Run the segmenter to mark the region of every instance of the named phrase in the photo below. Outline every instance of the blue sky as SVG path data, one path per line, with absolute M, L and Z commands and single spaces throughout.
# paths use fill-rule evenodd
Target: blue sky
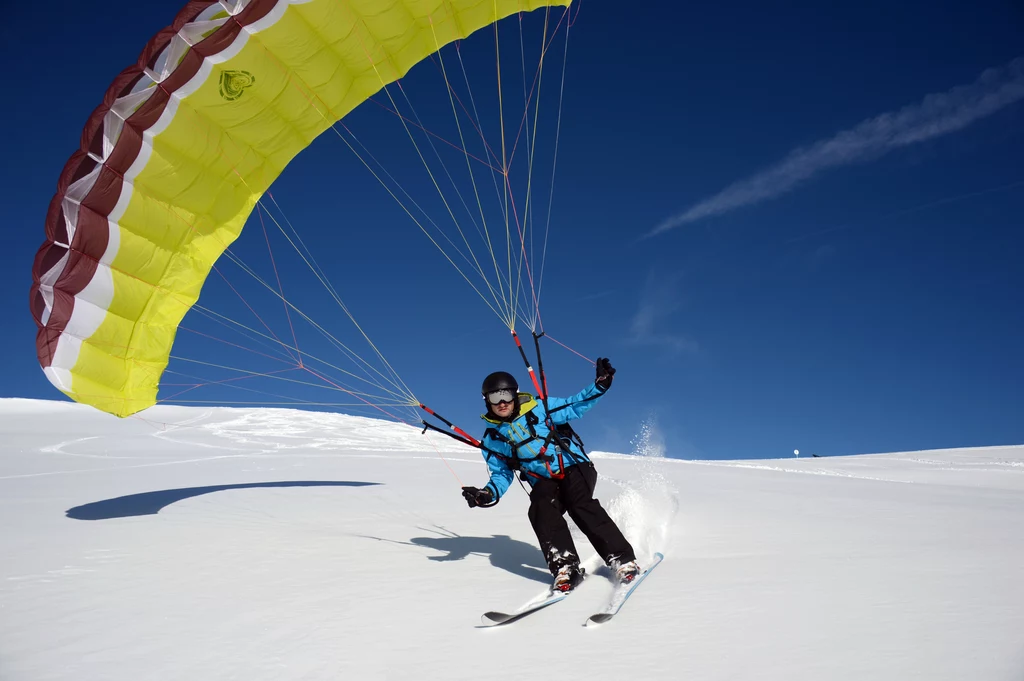
M 745 3 L 699 8 L 650 3 L 623 12 L 586 0 L 570 31 L 549 246 L 540 308 L 547 333 L 587 356 L 609 356 L 620 370 L 613 391 L 579 428 L 591 448 L 628 451 L 644 420 L 654 419 L 671 456 L 711 458 L 776 457 L 799 450 L 829 455 L 928 448 L 1024 443 L 1024 267 L 1024 51 L 1024 10 L 1013 2 L 859 4 L 845 8 Z M 271 191 L 354 315 L 416 396 L 475 433 L 480 379 L 494 369 L 508 369 L 527 382 L 506 328 L 332 132 L 327 132 L 292 163 Z M 103 4 L 69 6 L 57 26 L 46 9 L 23 3 L 11 9 L 2 32 L 9 93 L 19 93 L 2 114 L 9 158 L 2 171 L 9 240 L 0 257 L 0 302 L 6 319 L 0 396 L 60 398 L 35 364 L 34 325 L 27 306 L 32 261 L 58 175 L 109 82 L 174 15 L 179 4 L 152 2 L 124 12 Z M 437 221 L 447 214 L 397 118 L 368 103 L 345 122 Z M 286 295 L 340 338 L 353 330 L 282 241 L 273 247 Z M 403 83 L 425 125 L 447 139 L 458 139 L 447 98 L 433 66 L 423 65 Z M 550 342 L 544 346 L 552 392 L 566 395 L 593 379 L 589 364 Z M 473 39 L 464 45 L 475 96 L 484 110 L 494 101 L 494 42 Z M 251 371 L 266 371 L 261 357 L 182 332 L 175 354 L 226 365 L 247 354 Z M 228 280 L 244 287 L 275 334 L 291 333 L 281 304 L 225 263 Z M 562 55 L 545 69 L 540 147 L 552 152 Z M 233 250 L 267 277 L 272 276 L 260 223 L 252 220 Z M 231 291 L 213 274 L 200 304 L 253 325 Z M 504 50 L 508 102 L 522 101 L 522 76 Z M 203 388 L 210 400 L 254 400 L 248 391 Z M 322 337 L 306 327 L 297 338 L 305 351 L 326 352 Z M 217 381 L 216 369 L 172 362 L 171 368 Z M 290 384 L 287 395 L 323 400 L 324 389 Z M 191 314 L 185 324 L 207 334 L 220 326 Z M 505 50 L 519 38 L 512 23 L 502 28 Z

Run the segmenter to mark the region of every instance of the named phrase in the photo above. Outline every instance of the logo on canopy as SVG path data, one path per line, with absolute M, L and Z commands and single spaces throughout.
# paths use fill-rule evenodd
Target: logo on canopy
M 239 70 L 226 70 L 221 73 L 220 82 L 220 93 L 223 98 L 228 101 L 235 101 L 241 97 L 245 89 L 253 85 L 255 81 L 255 77 L 247 71 Z

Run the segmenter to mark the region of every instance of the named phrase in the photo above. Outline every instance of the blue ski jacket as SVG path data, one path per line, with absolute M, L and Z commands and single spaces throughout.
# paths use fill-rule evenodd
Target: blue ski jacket
M 481 441 L 484 447 L 482 451 L 490 472 L 490 479 L 486 487 L 498 501 L 513 481 L 515 470 L 522 470 L 530 483 L 537 478 L 561 477 L 563 471 L 559 461 L 567 468 L 582 462 L 590 461 L 580 445 L 568 437 L 560 438 L 568 447 L 562 448 L 553 440 L 542 458 L 539 454 L 550 432 L 547 422 L 548 416 L 555 427 L 579 418 L 597 403 L 606 391 L 593 384 L 569 398 L 548 397 L 548 412 L 541 402 L 528 393 L 518 393 L 518 415 L 510 421 L 502 421 L 488 413 L 480 417 L 491 426 L 486 431 Z

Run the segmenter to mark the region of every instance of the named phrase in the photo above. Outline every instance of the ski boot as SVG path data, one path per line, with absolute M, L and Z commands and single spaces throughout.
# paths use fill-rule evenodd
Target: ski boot
M 567 593 L 574 589 L 585 578 L 585 569 L 576 564 L 568 564 L 561 567 L 556 574 L 552 588 L 553 592 Z
M 639 567 L 635 560 L 625 563 L 619 564 L 613 567 L 613 571 L 618 582 L 623 584 L 632 582 L 641 572 Z

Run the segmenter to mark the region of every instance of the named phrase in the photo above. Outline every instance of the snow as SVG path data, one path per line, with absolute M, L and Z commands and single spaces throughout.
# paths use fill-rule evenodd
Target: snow
M 0 399 L 0 678 L 4 681 L 182 679 L 463 679 L 536 677 L 568 679 L 831 679 L 1020 680 L 1024 667 L 1024 446 L 779 460 L 687 461 L 664 458 L 652 432 L 642 430 L 634 455 L 594 454 L 601 477 L 597 491 L 645 560 L 658 550 L 667 557 L 613 621 L 595 629 L 581 625 L 608 600 L 612 584 L 599 571 L 563 602 L 504 628 L 479 628 L 483 611 L 512 609 L 541 592 L 549 581 L 526 516 L 527 497 L 517 486 L 493 509 L 467 509 L 458 486 L 485 482 L 485 467 L 478 453 L 440 436 L 375 419 L 289 410 L 159 407 L 123 421 L 75 404 Z

